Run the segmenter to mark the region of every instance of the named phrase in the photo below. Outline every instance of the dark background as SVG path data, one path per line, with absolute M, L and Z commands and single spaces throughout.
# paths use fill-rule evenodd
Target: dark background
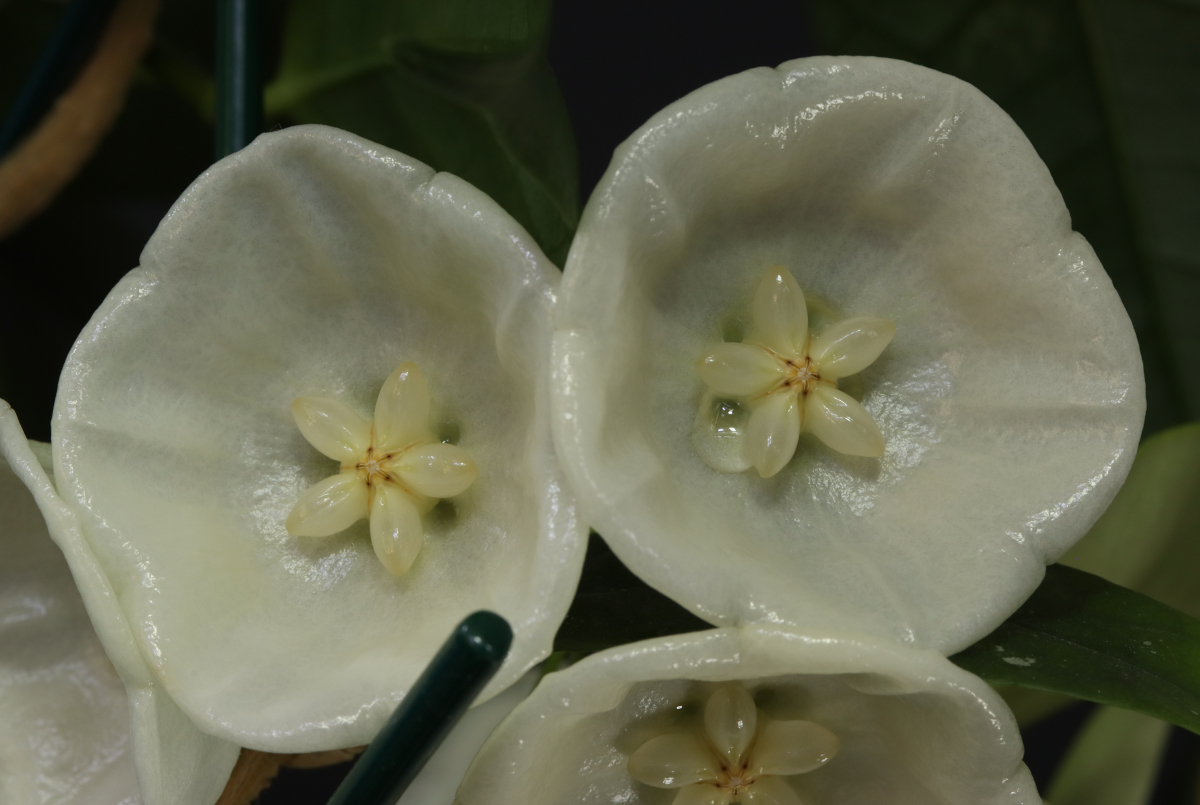
M 1113 68 L 1101 50 L 1095 3 L 1054 0 L 866 0 L 744 3 L 563 0 L 557 4 L 547 52 L 566 100 L 578 142 L 582 200 L 601 177 L 613 149 L 657 110 L 701 85 L 741 70 L 823 52 L 886 55 L 923 63 L 975 83 L 1015 117 L 1049 165 L 1075 221 L 1110 272 L 1137 328 L 1147 370 L 1150 404 L 1146 434 L 1197 417 L 1197 401 L 1182 366 L 1192 359 L 1186 329 L 1163 311 L 1176 303 L 1186 316 L 1200 301 L 1194 261 L 1172 275 L 1155 248 L 1154 209 L 1139 209 L 1137 165 L 1122 157 L 1130 147 L 1113 89 Z M 31 438 L 47 440 L 58 371 L 78 333 L 117 279 L 137 264 L 140 250 L 174 200 L 211 161 L 213 132 L 202 115 L 147 69 L 134 84 L 124 111 L 93 159 L 46 212 L 0 244 L 0 396 L 12 403 Z M 45 0 L 0 1 L 0 109 L 5 109 L 63 5 Z M 211 74 L 215 15 L 210 3 L 168 0 L 160 15 L 157 46 Z M 1194 89 L 1177 99 L 1182 108 L 1200 109 L 1200 37 L 1190 55 L 1177 36 L 1151 43 L 1154 26 L 1132 27 L 1119 42 L 1140 53 L 1156 49 L 1163 65 L 1131 65 L 1129 70 L 1165 69 Z M 1069 740 L 1091 710 L 1081 703 L 1026 731 L 1027 762 L 1044 787 Z M 324 803 L 345 767 L 302 772 L 286 770 L 262 803 Z M 1196 737 L 1176 730 L 1153 803 L 1177 805 L 1197 755 Z M 1183 1 L 1151 3 L 1159 27 L 1200 33 L 1200 5 Z M 286 2 L 266 0 L 266 76 L 273 75 Z M 1187 166 L 1180 204 L 1197 199 L 1196 174 Z M 1160 134 L 1171 141 L 1176 124 L 1168 120 Z M 268 129 L 288 125 L 288 119 L 268 120 Z M 1183 156 L 1198 165 L 1196 146 Z M 1162 147 L 1170 173 L 1172 148 Z M 1195 218 L 1174 224 L 1200 228 Z

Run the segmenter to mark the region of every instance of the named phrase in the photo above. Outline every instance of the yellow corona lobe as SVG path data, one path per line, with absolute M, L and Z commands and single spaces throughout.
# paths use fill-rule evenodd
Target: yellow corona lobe
M 438 442 L 429 426 L 430 406 L 428 386 L 416 363 L 406 361 L 387 378 L 377 398 L 373 421 L 368 422 L 339 400 L 315 397 L 297 398 L 290 407 L 300 432 L 318 451 L 341 462 L 341 472 L 314 485 L 301 496 L 286 520 L 286 530 L 294 536 L 322 537 L 338 533 L 364 517 L 369 519 L 372 545 L 379 560 L 392 575 L 404 575 L 414 562 L 424 539 L 421 517 L 440 499 L 463 493 L 477 477 L 477 466 L 463 448 Z
M 813 722 L 799 720 L 775 721 L 760 713 L 747 689 L 731 683 L 711 693 L 705 705 L 702 731 L 668 733 L 648 740 L 630 756 L 626 769 L 636 781 L 659 788 L 679 789 L 672 805 L 694 805 L 699 802 L 726 805 L 739 800 L 787 805 L 800 805 L 800 798 L 781 777 L 811 772 L 831 760 L 840 751 L 837 735 Z
M 803 292 L 788 270 L 775 266 L 759 282 L 752 304 L 752 330 L 742 343 L 723 343 L 696 361 L 697 374 L 711 391 L 702 401 L 697 421 L 699 428 L 712 406 L 712 394 L 746 405 L 750 412 L 740 448 L 744 463 L 730 459 L 728 446 L 719 453 L 706 443 L 696 445 L 702 457 L 718 471 L 738 471 L 752 465 L 764 479 L 778 473 L 794 455 L 801 433 L 810 432 L 833 449 L 853 456 L 880 457 L 884 451 L 884 438 L 875 421 L 860 403 L 837 388 L 838 379 L 860 372 L 876 360 L 895 335 L 896 325 L 882 318 L 858 317 L 837 322 L 814 334 L 810 330 Z

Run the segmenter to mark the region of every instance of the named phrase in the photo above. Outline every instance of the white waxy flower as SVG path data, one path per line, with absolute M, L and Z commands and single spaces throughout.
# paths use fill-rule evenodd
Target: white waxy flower
M 811 336 L 804 295 L 791 273 L 779 266 L 767 272 L 756 289 L 752 308 L 753 326 L 746 340 L 740 343 L 726 342 L 700 358 L 695 366 L 701 378 L 714 393 L 748 403 L 752 407 L 745 433 L 747 460 L 764 478 L 775 475 L 794 455 L 800 434 L 808 429 L 833 450 L 855 456 L 878 457 L 884 454 L 884 439 L 872 417 L 858 401 L 838 388 L 837 379 L 861 372 L 877 358 L 895 334 L 895 325 L 883 319 L 860 317 L 831 324 L 818 335 Z M 700 420 L 712 407 L 708 396 L 701 400 Z
M 341 532 L 360 519 L 369 518 L 372 545 L 381 563 L 397 577 L 410 570 L 425 537 L 421 519 L 439 500 L 461 494 L 473 483 L 479 471 L 466 451 L 454 445 L 438 442 L 429 426 L 430 396 L 426 381 L 414 362 L 403 363 L 387 378 L 376 401 L 373 422 L 369 423 L 338 400 L 315 397 L 299 397 L 291 404 L 292 415 L 305 438 L 322 453 L 342 462 L 341 472 L 310 487 L 300 498 L 286 520 L 287 531 L 294 536 L 324 537 Z
M 54 803 L 58 805 L 135 805 L 140 801 L 130 742 L 129 709 L 125 689 L 94 632 L 64 557 L 49 537 L 44 520 L 28 490 L 0 458 L 0 803 Z M 6 457 L 20 469 L 21 462 L 49 463 L 49 444 L 35 444 L 37 460 L 25 444 L 1 442 Z M 0 401 L 0 432 L 15 426 L 15 415 Z
M 869 801 L 900 805 L 1040 805 L 1036 787 L 1022 760 L 1023 748 L 1014 717 L 995 690 L 938 654 L 856 634 L 808 631 L 799 634 L 773 626 L 757 625 L 686 634 L 623 646 L 592 655 L 564 671 L 550 674 L 489 738 L 467 772 L 456 798 L 457 805 L 554 805 L 583 802 L 635 805 L 852 805 Z
M 488 701 L 548 654 L 577 584 L 588 534 L 556 459 L 549 427 L 550 319 L 561 275 L 517 223 L 479 190 L 397 153 L 325 126 L 300 126 L 264 136 L 207 170 L 178 201 L 146 245 L 139 267 L 118 283 L 81 334 L 63 368 L 52 426 L 53 481 L 34 466 L 24 476 L 67 558 L 97 633 L 129 692 L 134 754 L 145 805 L 212 805 L 242 747 L 283 754 L 364 745 L 376 734 L 457 623 L 479 608 L 496 611 L 514 627 L 512 652 L 478 701 Z M 288 409 L 300 397 L 302 416 L 334 413 L 306 434 L 344 465 L 376 449 L 395 454 L 388 467 L 367 462 L 366 475 L 395 471 L 414 495 L 386 483 L 373 502 L 357 472 L 333 475 L 349 502 L 304 492 L 331 475 L 330 461 L 310 445 Z M 409 393 L 423 384 L 394 378 L 371 435 L 361 416 L 373 410 L 388 374 L 411 360 L 427 380 L 431 399 Z M 318 538 L 290 535 L 284 525 L 304 497 L 293 523 L 299 533 L 334 533 Z M 415 517 L 434 497 L 454 500 Z M 12 450 L 27 450 L 14 420 Z
M 981 92 L 957 79 L 915 65 L 869 57 L 814 57 L 734 75 L 703 87 L 658 113 L 622 145 L 587 204 L 564 271 L 552 349 L 555 441 L 585 517 L 631 571 L 712 624 L 764 622 L 865 633 L 950 654 L 982 638 L 1018 607 L 1040 583 L 1045 569 L 1087 531 L 1122 484 L 1136 450 L 1146 403 L 1140 355 L 1129 316 L 1089 244 L 1075 231 L 1050 173 L 1014 122 Z M 808 384 L 810 405 L 782 387 L 815 359 L 828 383 Z M 786 267 L 796 286 L 781 271 L 754 293 L 771 266 Z
M 736 802 L 800 805 L 800 799 L 788 785 L 775 777 L 803 774 L 815 770 L 833 758 L 838 750 L 838 739 L 832 732 L 813 722 L 801 720 L 775 721 L 761 715 L 751 695 L 738 683 L 716 689 L 704 705 L 703 730 L 667 734 L 650 739 L 634 752 L 627 765 L 633 779 L 654 787 L 682 789 L 673 802 L 683 805 L 698 803 L 721 805 Z

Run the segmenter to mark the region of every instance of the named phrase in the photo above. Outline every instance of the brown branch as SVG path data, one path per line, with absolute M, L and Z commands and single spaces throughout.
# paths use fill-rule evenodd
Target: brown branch
M 264 790 L 268 787 L 277 775 L 281 767 L 308 769 L 337 764 L 354 759 L 365 747 L 299 754 L 272 754 L 243 748 L 228 782 L 216 805 L 248 805 Z
M 94 52 L 73 83 L 60 97 L 35 130 L 22 141 L 0 165 L 0 238 L 5 237 L 46 208 L 88 160 L 121 110 L 129 84 L 152 37 L 159 0 L 120 0 L 108 22 Z

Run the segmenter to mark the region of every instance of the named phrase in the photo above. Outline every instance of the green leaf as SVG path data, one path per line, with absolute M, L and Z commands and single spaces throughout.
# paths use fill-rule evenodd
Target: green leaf
M 456 174 L 490 195 L 534 236 L 548 256 L 561 266 L 571 241 L 580 213 L 576 149 L 567 110 L 544 52 L 551 7 L 550 0 L 362 0 L 353 4 L 337 0 L 298 0 L 289 8 L 280 73 L 267 91 L 267 115 L 284 113 L 298 121 L 335 125 L 420 159 L 436 169 Z
M 1088 534 L 1060 560 L 1063 564 L 1098 575 L 1114 583 L 1134 589 L 1194 617 L 1200 618 L 1200 491 L 1200 422 L 1167 430 L 1143 442 L 1126 481 L 1114 501 Z
M 1092 244 L 1126 305 L 1139 338 L 1147 379 L 1147 434 L 1200 416 L 1200 321 L 1190 312 L 1200 301 L 1200 226 L 1200 102 L 1200 3 L 1155 0 L 885 0 L 811 0 L 816 35 L 824 53 L 897 57 L 951 74 L 979 87 L 1014 118 L 1047 164 L 1072 216 L 1073 224 Z
M 581 579 L 574 599 L 554 642 L 555 652 L 590 653 L 619 645 L 662 636 L 714 628 L 643 582 L 624 566 L 594 531 L 590 537 Z
M 1046 794 L 1047 800 L 1059 805 L 1148 805 L 1153 794 L 1160 763 L 1160 755 L 1167 742 L 1170 727 L 1162 721 L 1128 710 L 1104 707 L 1096 709 L 1058 768 Z
M 1152 599 L 1094 576 L 1065 566 L 1049 566 L 1045 580 L 1031 598 L 998 629 L 974 645 L 949 659 L 993 684 L 1012 685 L 1052 691 L 1140 712 L 1200 733 L 1200 621 Z

